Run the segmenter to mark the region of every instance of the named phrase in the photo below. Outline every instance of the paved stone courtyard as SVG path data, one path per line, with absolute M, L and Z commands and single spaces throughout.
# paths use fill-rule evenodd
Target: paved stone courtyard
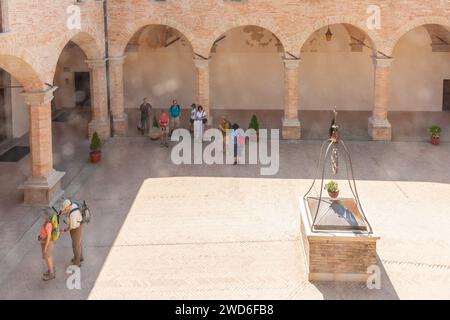
M 76 199 L 86 199 L 94 211 L 94 222 L 87 227 L 85 242 L 85 262 L 82 268 L 82 290 L 67 290 L 65 270 L 72 256 L 68 235 L 64 235 L 55 248 L 57 279 L 46 284 L 40 279 L 44 268 L 36 238 L 40 223 L 38 210 L 20 205 L 20 194 L 15 187 L 27 177 L 28 157 L 16 164 L 0 164 L 1 195 L 0 212 L 0 299 L 233 299 L 381 299 L 450 299 L 450 216 L 449 212 L 450 176 L 448 169 L 450 146 L 447 142 L 438 148 L 422 142 L 349 142 L 361 199 L 381 240 L 378 247 L 379 264 L 382 271 L 382 290 L 370 290 L 358 283 L 308 283 L 299 232 L 298 197 L 306 192 L 311 182 L 320 145 L 319 141 L 281 142 L 280 172 L 275 176 L 261 179 L 258 166 L 176 166 L 170 163 L 170 151 L 143 137 L 113 138 L 104 146 L 104 160 L 96 166 L 86 162 L 87 141 L 75 138 L 85 129 L 75 123 L 54 125 L 56 169 L 68 171 L 64 184 L 67 195 Z

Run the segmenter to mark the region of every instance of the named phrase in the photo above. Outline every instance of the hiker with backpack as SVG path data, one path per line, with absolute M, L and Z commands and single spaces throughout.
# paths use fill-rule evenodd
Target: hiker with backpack
M 57 222 L 57 216 L 48 210 L 44 209 L 42 213 L 43 221 L 38 238 L 38 241 L 41 243 L 42 257 L 45 261 L 47 265 L 47 271 L 43 275 L 43 279 L 45 282 L 56 278 L 53 255 L 54 242 L 58 239 L 59 235 L 59 228 Z
M 63 229 L 62 232 L 66 232 L 69 231 L 71 236 L 73 253 L 72 264 L 81 267 L 81 263 L 84 259 L 83 257 L 82 242 L 83 232 L 84 228 L 83 217 L 81 209 L 78 204 L 67 199 L 62 203 L 60 214 L 68 216 L 68 221 L 65 221 L 67 228 Z

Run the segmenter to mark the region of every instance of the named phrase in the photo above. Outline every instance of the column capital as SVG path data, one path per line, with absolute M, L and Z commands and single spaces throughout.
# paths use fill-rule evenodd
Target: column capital
M 299 68 L 299 65 L 301 61 L 301 59 L 284 58 L 283 60 L 285 67 L 285 68 L 290 69 L 295 69 Z
M 54 96 L 53 93 L 55 91 L 59 88 L 55 86 L 42 91 L 28 92 L 24 91 L 20 93 L 24 98 L 26 103 L 29 105 L 38 105 L 45 104 L 51 102 Z
M 123 64 L 126 57 L 126 55 L 122 55 L 124 56 L 110 57 L 108 59 L 111 65 L 121 65 Z
M 391 67 L 392 63 L 394 60 L 393 58 L 376 56 L 372 56 L 375 67 L 380 68 L 387 68 Z
M 209 64 L 211 60 L 210 58 L 208 59 L 193 58 L 196 68 L 201 69 L 205 69 L 209 67 Z
M 105 67 L 106 65 L 106 59 L 102 58 L 103 59 L 91 59 L 85 60 L 85 61 L 91 69 Z

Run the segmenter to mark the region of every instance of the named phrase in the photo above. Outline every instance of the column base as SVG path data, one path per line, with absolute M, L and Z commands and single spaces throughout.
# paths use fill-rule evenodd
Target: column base
M 301 126 L 300 121 L 296 120 L 292 120 L 284 119 L 282 121 L 282 139 L 287 140 L 300 140 L 301 138 Z
M 368 122 L 368 132 L 372 140 L 377 141 L 391 141 L 392 137 L 392 128 L 390 123 L 387 119 L 385 120 L 381 120 L 375 119 L 371 117 Z
M 24 204 L 32 206 L 45 206 L 45 207 L 54 205 L 58 199 L 62 197 L 64 193 L 61 186 L 61 182 L 62 178 L 65 174 L 65 172 L 59 172 L 54 170 L 49 177 L 31 177 L 26 181 L 18 188 L 24 191 Z
M 114 136 L 126 136 L 128 131 L 128 115 L 126 114 L 124 114 L 120 117 L 113 118 L 113 132 Z
M 102 141 L 109 139 L 111 134 L 110 129 L 110 123 L 109 118 L 108 120 L 104 120 L 100 121 L 94 120 L 89 123 L 88 128 L 88 132 L 89 138 L 92 138 L 94 132 L 97 132 L 99 136 Z

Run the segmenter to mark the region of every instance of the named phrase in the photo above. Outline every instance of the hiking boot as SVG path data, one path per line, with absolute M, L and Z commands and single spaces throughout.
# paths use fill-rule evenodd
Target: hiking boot
M 48 281 L 56 278 L 55 273 L 55 272 L 51 273 L 44 274 L 43 279 L 43 281 Z

